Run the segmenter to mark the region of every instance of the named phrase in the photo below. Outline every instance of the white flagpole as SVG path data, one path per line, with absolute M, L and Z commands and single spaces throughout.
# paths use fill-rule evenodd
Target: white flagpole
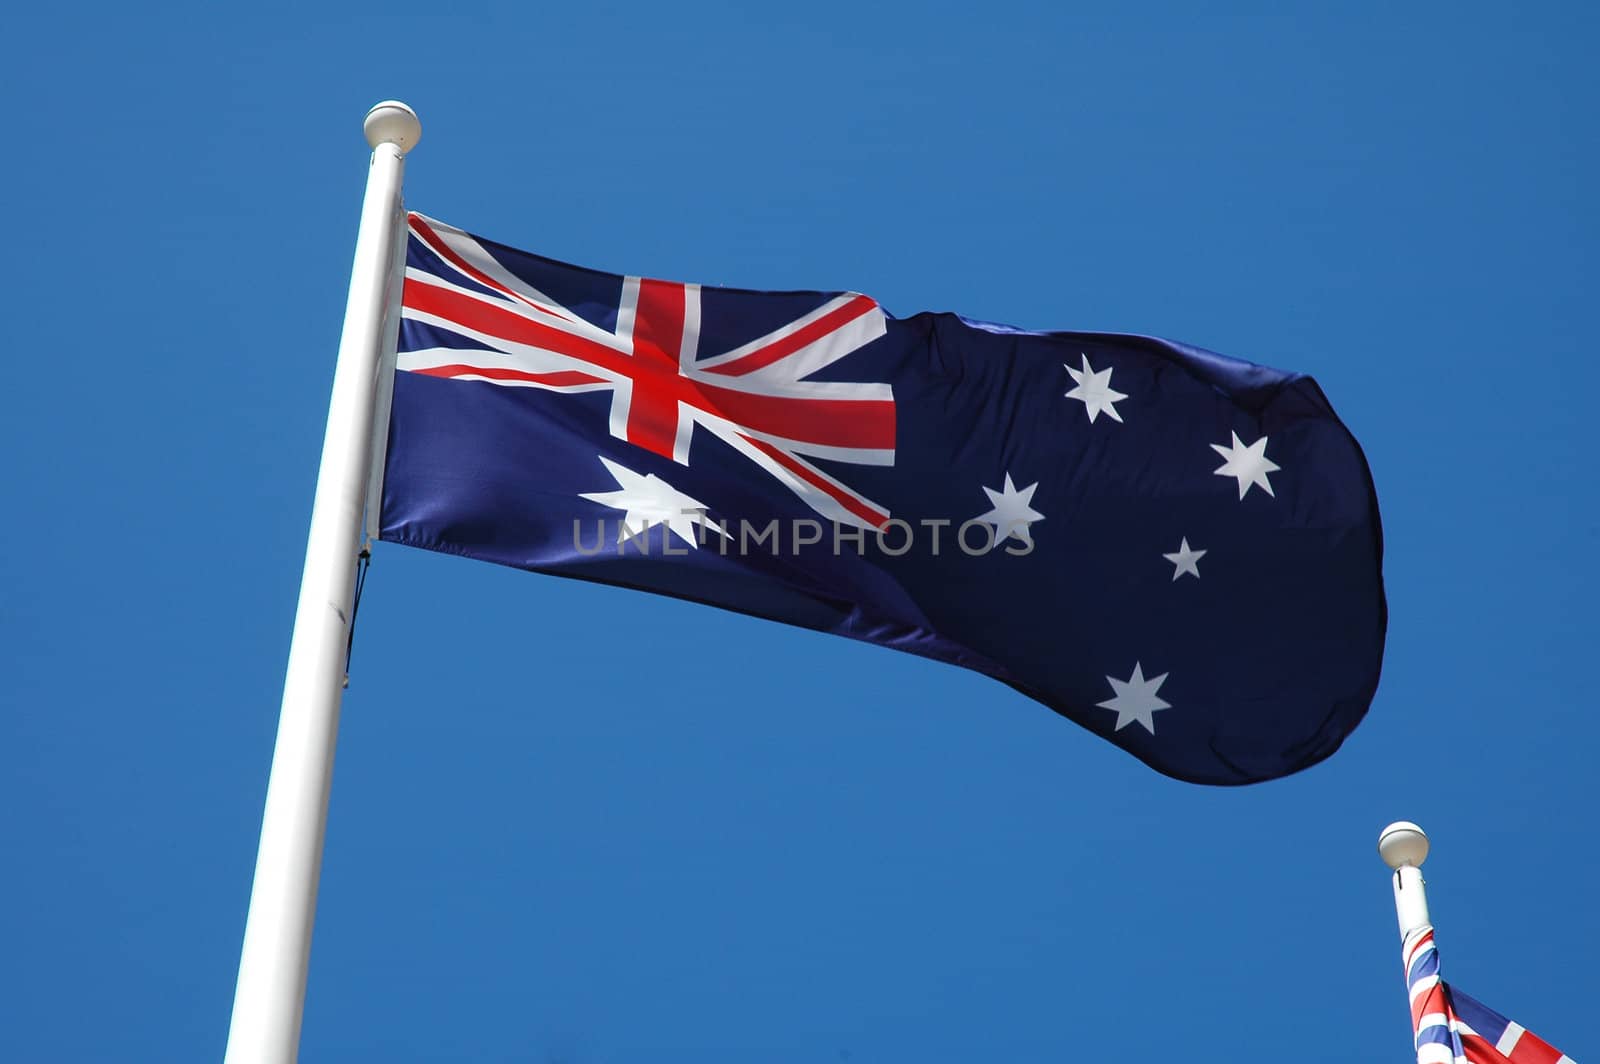
M 1424 832 L 1414 823 L 1402 821 L 1391 824 L 1381 832 L 1378 844 L 1381 857 L 1394 872 L 1392 883 L 1399 928 L 1402 939 L 1420 926 L 1431 925 L 1421 868 L 1429 852 L 1429 842 Z
M 401 185 L 405 155 L 422 133 L 417 116 L 405 104 L 386 100 L 367 114 L 363 131 L 373 151 L 357 239 L 344 324 L 339 347 L 265 807 L 225 1058 L 226 1064 L 294 1064 L 297 1055 L 340 704 L 363 503 L 368 472 L 375 391 L 396 245 L 402 233 Z
M 1377 847 L 1384 862 L 1393 870 L 1392 885 L 1406 971 L 1408 993 L 1412 995 L 1412 1010 L 1416 1009 L 1417 995 L 1429 993 L 1425 978 L 1412 979 L 1412 937 L 1419 929 L 1431 926 L 1424 884 L 1420 868 L 1429 854 L 1429 842 L 1424 832 L 1414 823 L 1402 821 L 1389 824 L 1380 834 Z M 1450 1049 L 1432 1043 L 1420 1044 L 1413 1039 L 1419 1064 L 1455 1059 Z M 1419 1021 L 1413 1010 L 1413 1028 Z

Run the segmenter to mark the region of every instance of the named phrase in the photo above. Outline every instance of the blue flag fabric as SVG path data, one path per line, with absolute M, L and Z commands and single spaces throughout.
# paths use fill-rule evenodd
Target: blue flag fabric
M 1386 622 L 1377 500 L 1364 456 L 1313 380 L 1152 337 L 1087 332 L 1032 332 L 931 312 L 898 319 L 854 293 L 755 292 L 620 276 L 553 262 L 411 214 L 399 350 L 388 439 L 381 518 L 382 540 L 687 599 L 922 655 L 995 677 L 1179 780 L 1236 785 L 1284 776 L 1328 757 L 1364 716 L 1378 683 Z

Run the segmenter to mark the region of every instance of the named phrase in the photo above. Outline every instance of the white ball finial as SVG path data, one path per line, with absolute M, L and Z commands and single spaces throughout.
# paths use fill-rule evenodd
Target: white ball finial
M 1403 821 L 1390 824 L 1380 834 L 1378 849 L 1383 860 L 1393 870 L 1406 866 L 1420 868 L 1429 853 L 1429 841 L 1423 830 L 1414 823 Z
M 420 119 L 410 107 L 400 101 L 388 100 L 379 103 L 370 109 L 364 120 L 364 133 L 369 146 L 375 149 L 381 144 L 393 143 L 403 155 L 416 145 L 421 135 Z

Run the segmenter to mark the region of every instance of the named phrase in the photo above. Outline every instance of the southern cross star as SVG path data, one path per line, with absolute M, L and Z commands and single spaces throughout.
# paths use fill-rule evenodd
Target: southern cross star
M 1080 354 L 1082 370 L 1072 368 L 1069 364 L 1063 364 L 1076 383 L 1075 387 L 1064 395 L 1069 398 L 1084 402 L 1089 422 L 1094 423 L 1099 413 L 1104 412 L 1119 423 L 1123 421 L 1114 404 L 1128 396 L 1109 387 L 1109 381 L 1113 371 L 1110 367 L 1097 372 L 1091 366 L 1085 354 Z
M 1152 736 L 1155 731 L 1153 713 L 1170 707 L 1170 704 L 1157 697 L 1157 692 L 1168 674 L 1162 674 L 1148 680 L 1143 676 L 1141 664 L 1137 662 L 1129 680 L 1121 681 L 1109 676 L 1105 677 L 1115 692 L 1114 697 L 1096 705 L 1117 712 L 1117 719 L 1114 730 L 1118 731 L 1137 720 Z
M 727 538 L 728 533 L 706 518 L 706 507 L 697 500 L 675 489 L 655 474 L 641 475 L 600 455 L 600 460 L 619 485 L 620 491 L 581 493 L 580 497 L 607 507 L 625 511 L 619 527 L 618 540 L 628 539 L 646 532 L 651 525 L 663 525 L 692 548 L 698 547 L 694 526 L 698 524 Z
M 1045 517 L 1033 509 L 1030 504 L 1038 482 L 1019 490 L 1014 485 L 1011 476 L 1006 473 L 1003 489 L 999 491 L 986 487 L 982 488 L 993 506 L 990 510 L 974 519 L 995 526 L 995 546 L 1008 538 L 1014 538 L 1025 545 L 1031 546 L 1030 524 Z
M 1231 446 L 1212 444 L 1211 448 L 1225 459 L 1224 464 L 1213 472 L 1217 476 L 1233 476 L 1238 480 L 1239 499 L 1243 499 L 1251 486 L 1260 486 L 1270 497 L 1275 495 L 1267 475 L 1281 467 L 1266 458 L 1265 453 L 1268 437 L 1264 436 L 1246 447 L 1234 431 Z
M 1167 553 L 1162 555 L 1165 559 L 1174 564 L 1175 570 L 1172 578 L 1175 582 L 1181 575 L 1191 574 L 1198 579 L 1200 575 L 1197 565 L 1198 560 L 1209 551 L 1203 550 L 1191 550 L 1185 536 L 1181 541 L 1179 551 L 1172 553 Z

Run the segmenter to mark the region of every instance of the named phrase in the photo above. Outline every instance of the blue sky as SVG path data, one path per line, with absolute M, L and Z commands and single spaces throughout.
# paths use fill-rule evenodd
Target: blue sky
M 0 561 L 1 1055 L 19 1061 L 163 1061 L 221 1057 L 366 158 L 359 120 L 376 99 L 405 98 L 425 123 L 405 186 L 410 206 L 507 243 L 605 269 L 750 287 L 865 290 L 896 314 L 945 309 L 1026 327 L 1152 332 L 1315 376 L 1367 451 L 1384 513 L 1391 626 L 1383 680 L 1368 719 L 1333 759 L 1291 779 L 1232 791 L 1174 783 L 992 680 L 879 649 L 687 605 L 391 547 L 376 551 L 341 732 L 301 1059 L 409 1061 L 1139 1061 L 1408 1060 L 1409 1032 L 1388 881 L 1373 844 L 1388 820 L 1414 818 L 1434 837 L 1429 888 L 1447 977 L 1582 1060 L 1595 1057 L 1587 957 L 1597 949 L 1593 667 L 1600 525 L 1591 406 L 1600 377 L 1588 330 L 1596 271 L 1594 13 L 1574 4 L 1514 15 L 1501 5 L 1357 6 L 1298 14 L 1143 5 L 1090 12 L 990 4 L 636 9 L 293 17 L 55 12 L 17 16 L 6 79 L 10 396 L 0 434 L 10 459 Z

